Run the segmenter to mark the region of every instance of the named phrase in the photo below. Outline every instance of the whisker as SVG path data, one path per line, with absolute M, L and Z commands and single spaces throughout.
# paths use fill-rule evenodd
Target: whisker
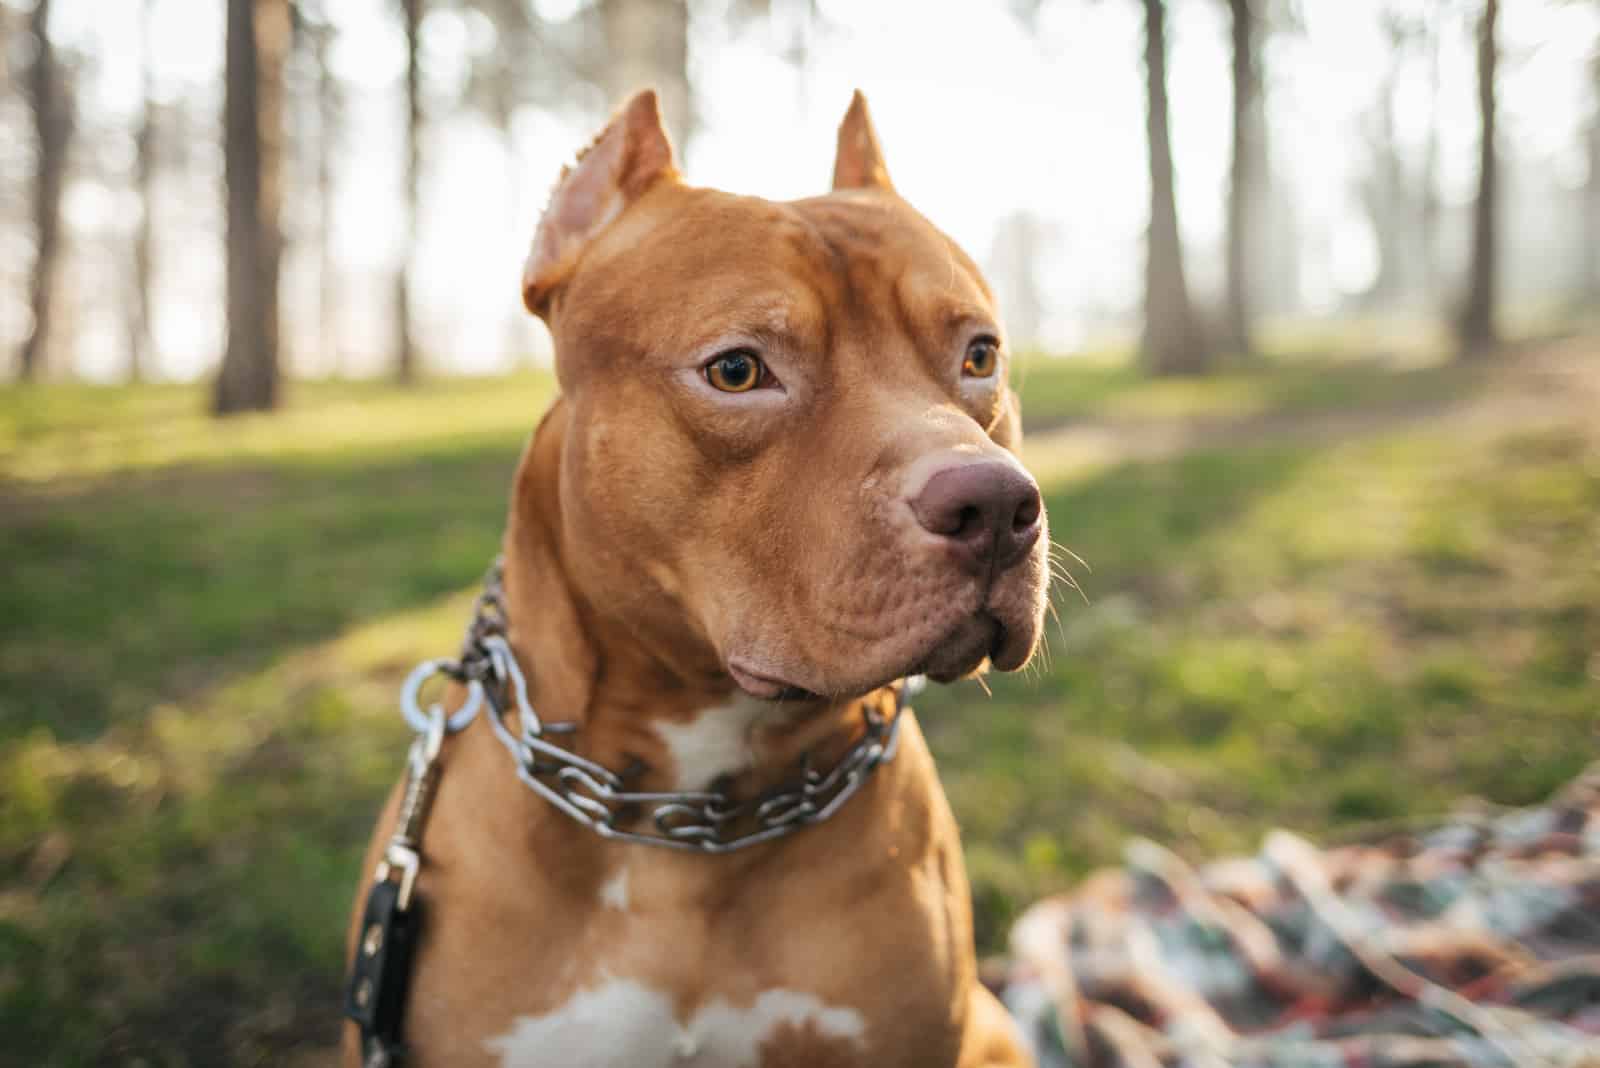
M 1051 564 L 1051 573 L 1056 579 L 1076 592 L 1085 605 L 1091 604 L 1087 594 L 1082 585 L 1067 565 L 1063 561 L 1052 559 Z M 1074 560 L 1078 558 L 1074 554 Z
M 1069 556 L 1079 564 L 1092 573 L 1092 566 L 1083 558 L 1066 546 L 1050 538 L 1049 544 L 1052 550 L 1057 550 Z
M 1086 606 L 1091 603 L 1086 592 L 1074 575 L 1063 567 L 1060 571 L 1052 568 L 1052 576 L 1064 585 L 1075 591 Z

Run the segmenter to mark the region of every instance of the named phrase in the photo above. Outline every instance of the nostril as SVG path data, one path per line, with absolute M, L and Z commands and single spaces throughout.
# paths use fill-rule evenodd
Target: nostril
M 1013 530 L 1022 531 L 1032 526 L 1038 521 L 1041 510 L 1041 502 L 1037 493 L 1031 493 L 1020 503 L 1013 516 Z
M 933 473 L 908 502 L 922 528 L 961 546 L 972 568 L 984 567 L 995 561 L 1008 562 L 1032 545 L 1038 533 L 1042 509 L 1036 484 L 1013 462 L 991 461 L 953 463 Z

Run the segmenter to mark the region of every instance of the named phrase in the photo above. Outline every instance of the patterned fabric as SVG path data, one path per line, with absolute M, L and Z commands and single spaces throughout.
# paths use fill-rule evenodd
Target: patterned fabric
M 1600 763 L 1543 807 L 1460 814 L 1433 830 L 1322 851 L 1284 831 L 1271 832 L 1258 856 L 1218 861 L 1197 871 L 1154 843 L 1136 840 L 1127 848 L 1124 870 L 1095 873 L 1073 893 L 1032 905 L 1012 931 L 1013 959 L 1001 992 L 1045 1068 L 1477 1068 L 1481 1066 L 1600 1066 Z

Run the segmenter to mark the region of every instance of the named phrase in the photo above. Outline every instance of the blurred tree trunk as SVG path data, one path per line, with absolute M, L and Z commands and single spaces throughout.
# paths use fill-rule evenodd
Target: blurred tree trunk
M 1396 100 L 1407 57 L 1411 26 L 1391 11 L 1385 9 L 1382 20 L 1389 57 L 1379 84 L 1379 89 L 1364 123 L 1366 148 L 1371 160 L 1370 169 L 1359 184 L 1359 192 L 1378 250 L 1377 273 L 1364 297 L 1371 306 L 1390 306 L 1405 291 L 1408 281 L 1408 224 L 1412 221 L 1405 170 L 1395 119 Z
M 1174 174 L 1169 135 L 1164 0 L 1143 0 L 1146 27 L 1147 117 L 1151 200 L 1145 278 L 1145 321 L 1142 351 L 1147 368 L 1157 375 L 1200 374 L 1209 369 L 1210 355 L 1197 327 L 1186 284 L 1175 201 Z
M 336 185 L 334 158 L 341 131 L 342 100 L 339 85 L 330 65 L 335 33 L 333 22 L 325 19 L 311 31 L 313 57 L 316 69 L 316 104 L 318 133 L 316 183 L 317 188 L 319 257 L 318 278 L 318 337 L 322 355 L 336 375 L 344 372 L 337 317 L 338 282 L 333 243 Z
M 417 377 L 416 354 L 411 326 L 410 272 L 414 257 L 418 219 L 422 125 L 421 78 L 419 55 L 423 0 L 400 0 L 407 48 L 406 78 L 406 146 L 402 257 L 396 277 L 395 313 L 396 379 L 403 383 L 414 383 Z
M 1463 357 L 1474 358 L 1484 355 L 1497 344 L 1498 336 L 1495 319 L 1497 280 L 1496 262 L 1497 248 L 1496 220 L 1498 195 L 1496 138 L 1496 89 L 1498 0 L 1485 0 L 1478 28 L 1478 91 L 1480 118 L 1479 188 L 1474 210 L 1474 228 L 1468 291 L 1460 322 L 1460 337 Z
M 155 176 L 156 172 L 156 102 L 154 98 L 153 21 L 154 0 L 143 0 L 140 25 L 142 77 L 142 112 L 136 136 L 135 184 L 140 200 L 140 210 L 134 236 L 134 289 L 133 314 L 130 326 L 128 375 L 129 381 L 140 382 L 154 363 L 153 321 Z
M 1227 211 L 1226 256 L 1226 326 L 1229 344 L 1242 356 L 1252 353 L 1249 249 L 1253 248 L 1254 198 L 1262 194 L 1262 175 L 1253 171 L 1259 156 L 1254 143 L 1261 133 L 1261 82 L 1256 61 L 1256 24 L 1251 0 L 1229 0 L 1231 22 L 1233 107 L 1230 184 Z
M 31 291 L 32 324 L 21 348 L 19 374 L 23 380 L 34 380 L 41 375 L 49 344 L 52 310 L 60 245 L 60 210 L 67 152 L 71 135 L 72 115 L 54 46 L 49 34 L 52 0 L 37 0 L 30 16 L 30 32 L 34 42 L 34 55 L 28 75 L 29 99 L 35 128 L 36 146 L 35 186 L 33 200 L 35 251 Z
M 515 134 L 515 119 L 521 93 L 519 82 L 520 64 L 502 62 L 486 74 L 487 111 L 495 127 L 506 155 L 511 194 L 507 208 L 513 217 L 520 209 L 520 199 L 529 187 L 527 167 Z M 521 314 L 512 314 L 504 318 L 504 351 L 512 361 L 520 361 L 526 342 L 527 319 Z M 519 54 L 525 57 L 538 54 L 537 43 L 525 22 L 508 17 L 502 22 L 500 32 L 507 38 L 520 43 Z
M 609 106 L 619 106 L 633 90 L 653 86 L 659 90 L 663 117 L 682 157 L 696 130 L 696 117 L 687 70 L 689 15 L 687 0 L 601 0 L 600 11 L 607 54 L 603 71 Z
M 1438 187 L 1440 148 L 1441 81 L 1440 66 L 1441 31 L 1438 25 L 1426 22 L 1420 30 L 1426 35 L 1428 63 L 1429 108 L 1427 133 L 1419 181 L 1419 234 L 1423 297 L 1428 306 L 1436 306 L 1439 296 L 1441 271 L 1438 259 L 1438 237 L 1441 209 Z
M 288 0 L 228 0 L 225 120 L 225 168 L 227 188 L 227 345 L 213 393 L 213 411 L 219 415 L 276 406 L 280 381 L 278 309 L 278 287 L 281 240 L 279 218 L 283 148 L 283 68 L 290 37 Z

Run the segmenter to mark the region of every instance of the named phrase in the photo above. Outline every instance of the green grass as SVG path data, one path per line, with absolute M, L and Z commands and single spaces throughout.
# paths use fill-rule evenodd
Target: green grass
M 1309 351 L 1281 352 L 1247 363 L 1232 363 L 1205 379 L 1151 379 L 1116 354 L 1073 360 L 1034 354 L 1022 365 L 1017 376 L 1027 421 L 1036 431 L 1085 422 L 1130 428 L 1173 422 L 1211 426 L 1278 421 L 1333 415 L 1393 413 L 1443 403 L 1470 387 L 1472 376 L 1440 362 L 1432 352 L 1413 353 L 1405 361 L 1358 358 L 1330 344 Z
M 551 392 L 546 377 L 441 383 L 410 394 L 372 385 L 299 384 L 281 415 L 209 423 L 192 388 L 58 388 L 0 391 L 0 1034 L 0 1064 L 275 1064 L 318 1055 L 334 1037 L 344 920 L 370 820 L 403 752 L 393 688 L 414 660 L 454 648 L 474 581 L 496 548 L 516 453 Z M 1600 741 L 1600 427 L 1569 389 L 1528 394 L 1518 364 L 1484 373 L 1299 354 L 1198 383 L 1147 383 L 1118 365 L 1039 361 L 1028 367 L 1023 399 L 1056 540 L 1089 561 L 1071 565 L 1088 599 L 1059 586 L 1048 655 L 1030 672 L 929 692 L 920 707 L 966 840 L 984 949 L 1000 948 L 1008 920 L 1027 902 L 1118 856 L 1128 834 L 1152 835 L 1189 856 L 1249 847 L 1274 823 L 1322 834 L 1439 812 L 1464 791 L 1509 804 L 1533 800 L 1578 769 Z M 1090 423 L 1127 442 L 1176 422 L 1203 428 L 1167 454 L 1136 460 L 1074 453 L 1075 428 Z

